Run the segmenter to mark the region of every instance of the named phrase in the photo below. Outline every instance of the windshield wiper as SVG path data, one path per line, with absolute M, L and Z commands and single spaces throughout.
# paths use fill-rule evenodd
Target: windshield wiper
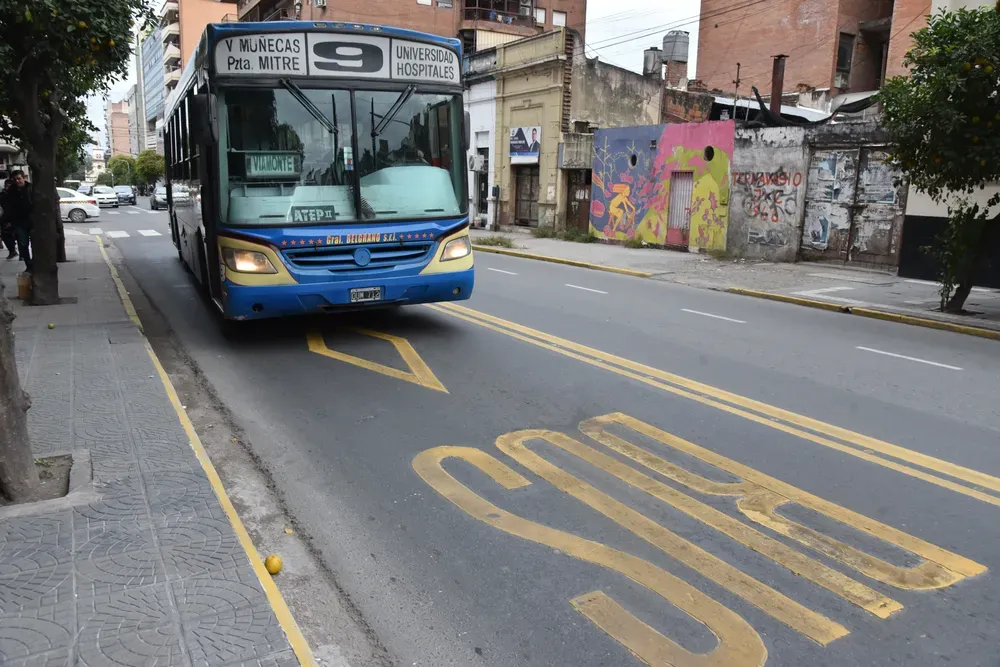
M 390 121 L 391 122 L 401 109 L 414 93 L 416 89 L 415 85 L 411 84 L 401 93 L 387 113 L 383 116 L 381 121 L 377 127 L 373 128 L 371 136 L 376 137 L 380 135 Z
M 336 137 L 339 137 L 339 128 L 326 117 L 318 107 L 309 99 L 298 85 L 288 79 L 282 79 L 278 82 L 290 92 L 290 93 L 304 108 L 332 134 Z

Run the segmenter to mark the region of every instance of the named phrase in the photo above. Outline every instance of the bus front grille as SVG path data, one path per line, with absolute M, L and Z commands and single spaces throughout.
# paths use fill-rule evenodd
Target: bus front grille
M 387 270 L 401 264 L 419 264 L 426 261 L 434 245 L 433 241 L 421 243 L 374 246 L 329 246 L 286 249 L 281 251 L 288 262 L 298 269 L 325 270 L 336 272 L 345 271 Z

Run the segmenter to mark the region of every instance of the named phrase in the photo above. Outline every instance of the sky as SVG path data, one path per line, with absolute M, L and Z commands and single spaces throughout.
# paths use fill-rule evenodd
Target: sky
M 588 57 L 596 55 L 602 60 L 635 71 L 641 71 L 644 49 L 655 46 L 661 48 L 663 35 L 670 30 L 681 30 L 690 32 L 689 77 L 693 78 L 696 70 L 696 51 L 700 0 L 588 0 L 587 10 L 586 49 Z M 105 146 L 104 95 L 93 95 L 87 102 L 89 119 L 99 129 L 95 139 L 98 145 Z M 114 102 L 126 98 L 129 87 L 135 82 L 134 57 L 130 64 L 128 77 L 111 85 L 108 97 Z

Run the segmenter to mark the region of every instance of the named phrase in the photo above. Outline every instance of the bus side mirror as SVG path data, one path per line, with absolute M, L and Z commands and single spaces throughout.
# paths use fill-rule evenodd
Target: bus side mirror
M 469 111 L 465 111 L 464 114 L 464 151 L 466 152 L 470 149 L 471 143 L 471 115 Z
M 203 145 L 215 145 L 218 141 L 217 99 L 215 95 L 207 93 L 201 93 L 190 96 L 189 101 L 189 129 L 196 144 Z

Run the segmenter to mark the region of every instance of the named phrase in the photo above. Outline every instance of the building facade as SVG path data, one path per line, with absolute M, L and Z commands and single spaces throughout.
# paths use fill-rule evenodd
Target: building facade
M 131 147 L 129 125 L 129 107 L 127 99 L 116 102 L 105 101 L 106 143 L 110 155 L 131 155 Z
M 144 123 L 140 119 L 139 95 L 138 84 L 133 84 L 129 89 L 126 99 L 128 110 L 129 154 L 135 157 L 141 151 L 140 144 L 143 140 L 143 135 Z
M 198 43 L 207 24 L 228 21 L 235 21 L 237 16 L 237 8 L 235 3 L 216 0 L 165 0 L 160 7 L 158 13 L 163 52 L 164 82 L 167 96 L 173 91 L 180 79 L 181 73 Z
M 142 39 L 141 56 L 143 82 L 145 146 L 163 154 L 162 128 L 166 93 L 164 82 L 164 67 L 161 29 L 157 25 Z
M 562 27 L 574 29 L 583 37 L 586 20 L 586 0 L 239 0 L 237 7 L 240 21 L 260 21 L 290 19 L 370 23 L 405 28 L 462 39 L 465 53 L 488 49 L 510 41 Z

